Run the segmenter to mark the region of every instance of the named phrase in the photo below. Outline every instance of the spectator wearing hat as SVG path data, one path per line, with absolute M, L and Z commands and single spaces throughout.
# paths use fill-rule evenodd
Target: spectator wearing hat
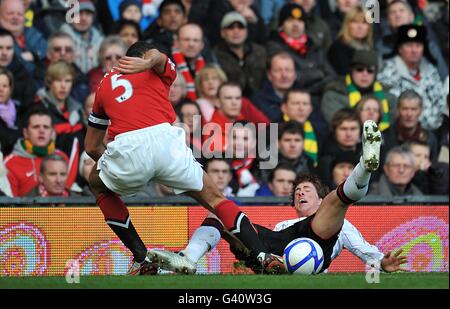
M 398 36 L 395 50 L 397 54 L 393 58 L 386 60 L 383 69 L 378 73 L 378 78 L 382 83 L 390 88 L 391 93 L 398 96 L 405 90 L 413 89 L 422 97 L 423 103 L 423 111 L 420 119 L 422 126 L 426 129 L 435 129 L 439 127 L 442 121 L 442 114 L 445 109 L 445 99 L 443 95 L 444 91 L 440 77 L 436 67 L 428 61 L 426 55 L 429 55 L 427 44 L 426 34 L 424 26 L 410 25 L 400 26 L 398 32 Z
M 71 36 L 74 42 L 75 51 L 79 51 L 75 57 L 75 63 L 85 75 L 90 70 L 98 65 L 98 51 L 104 36 L 95 28 L 94 24 L 96 9 L 91 0 L 79 0 L 80 13 L 79 18 L 79 23 L 64 24 L 61 28 L 61 31 L 66 33 Z
M 357 153 L 351 152 L 338 152 L 335 156 L 331 164 L 331 168 L 330 173 L 332 182 L 328 185 L 331 190 L 336 189 L 338 185 L 344 182 L 351 173 L 356 165 L 358 164 L 360 158 Z
M 376 50 L 379 51 L 383 58 L 388 58 L 395 54 L 395 47 L 398 29 L 401 26 L 412 24 L 425 26 L 427 35 L 427 45 L 432 61 L 436 61 L 437 67 L 441 80 L 444 80 L 447 75 L 448 77 L 448 65 L 439 47 L 440 43 L 436 35 L 424 16 L 419 12 L 415 13 L 409 2 L 405 0 L 392 0 L 388 5 L 386 13 L 386 18 L 382 17 L 380 25 L 381 29 L 381 36 L 376 45 Z M 444 15 L 448 15 L 448 11 Z
M 328 123 L 330 123 L 335 113 L 342 108 L 355 108 L 359 103 L 362 97 L 366 95 L 373 95 L 379 99 L 382 103 L 383 109 L 383 116 L 379 126 L 381 130 L 387 129 L 395 115 L 396 97 L 392 95 L 388 89 L 384 87 L 380 80 L 376 79 L 378 68 L 378 57 L 375 51 L 355 51 L 350 64 L 350 72 L 336 81 L 328 85 L 321 101 L 321 110 Z
M 185 24 L 187 19 L 186 10 L 183 4 L 180 0 L 164 0 L 159 7 L 159 16 L 155 22 L 143 33 L 143 39 L 154 44 L 161 52 L 171 55 L 172 51 L 171 49 L 174 43 L 175 38 L 181 26 Z
M 367 11 L 363 8 L 359 6 L 353 8 L 346 14 L 337 39 L 333 43 L 330 48 L 327 56 L 330 63 L 338 75 L 343 76 L 349 72 L 350 68 L 350 63 L 355 50 L 373 50 L 373 25 L 367 22 L 366 17 Z
M 299 4 L 304 10 L 306 14 L 307 22 L 308 26 L 306 30 L 307 35 L 313 39 L 318 47 L 320 47 L 326 53 L 330 47 L 333 41 L 331 30 L 325 20 L 321 18 L 317 12 L 315 12 L 317 8 L 317 0 L 291 0 L 291 2 Z
M 256 5 L 255 0 L 206 0 L 202 1 L 193 1 L 189 16 L 189 22 L 193 22 L 199 24 L 205 31 L 205 36 L 213 47 L 221 41 L 220 33 L 221 31 L 220 23 L 225 14 L 232 11 L 237 11 L 247 20 L 248 40 L 255 43 L 263 45 L 266 43 L 267 33 L 263 19 L 260 15 Z
M 260 11 L 265 23 L 270 30 L 275 30 L 278 26 L 279 22 L 278 19 L 278 15 L 282 7 L 288 2 L 295 3 L 301 6 L 305 10 L 308 26 L 306 30 L 307 35 L 313 39 L 317 45 L 326 52 L 333 42 L 331 32 L 327 23 L 319 16 L 318 12 L 317 0 L 265 0 L 260 2 Z
M 248 41 L 248 32 L 246 19 L 238 12 L 233 11 L 226 14 L 223 18 L 221 24 L 221 33 L 222 41 L 217 45 L 213 49 L 220 65 L 226 74 L 228 80 L 239 83 L 243 90 L 243 94 L 248 97 L 256 90 L 260 89 L 264 75 L 267 58 L 265 48 L 257 44 Z
M 115 23 L 121 19 L 133 20 L 139 24 L 141 31 L 145 31 L 156 19 L 158 16 L 158 8 L 162 0 L 116 0 L 112 1 L 97 1 L 98 14 L 98 18 L 103 30 L 106 35 L 112 34 L 115 28 Z
M 293 58 L 295 62 L 299 86 L 308 90 L 313 96 L 318 97 L 322 94 L 325 86 L 334 79 L 335 74 L 328 62 L 324 51 L 318 47 L 305 31 L 307 24 L 306 16 L 303 9 L 299 5 L 288 3 L 281 10 L 279 16 L 280 29 L 271 33 L 267 47 L 269 55 L 282 51 L 288 52 Z
M 32 74 L 35 68 L 35 62 L 45 58 L 47 49 L 47 42 L 43 35 L 38 30 L 33 27 L 25 27 L 25 7 L 23 1 L 9 0 L 2 0 L 0 3 L 0 27 L 10 31 L 14 37 L 14 48 L 16 56 L 25 67 L 30 74 Z

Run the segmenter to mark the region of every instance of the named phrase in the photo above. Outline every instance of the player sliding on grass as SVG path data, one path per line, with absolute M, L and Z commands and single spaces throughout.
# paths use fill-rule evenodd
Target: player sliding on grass
M 380 261 L 382 269 L 388 272 L 400 270 L 400 265 L 406 263 L 406 257 L 400 256 L 401 250 L 394 254 L 389 253 L 384 255 L 375 247 L 367 243 L 356 228 L 344 218 L 349 205 L 363 198 L 367 192 L 371 172 L 375 171 L 379 165 L 379 156 L 381 140 L 381 134 L 374 122 L 368 121 L 363 124 L 363 154 L 359 163 L 347 180 L 338 187 L 336 191 L 329 193 L 318 177 L 308 174 L 300 175 L 294 188 L 293 197 L 294 206 L 300 216 L 305 218 L 285 221 L 277 225 L 279 231 L 272 231 L 256 224 L 259 237 L 272 253 L 282 255 L 284 249 L 289 242 L 300 237 L 308 237 L 319 243 L 323 250 L 324 256 L 324 263 L 322 271 L 328 268 L 332 260 L 339 255 L 344 246 L 367 263 L 371 259 Z M 164 250 L 168 262 L 162 267 L 168 270 L 176 270 L 179 264 L 191 263 L 193 265 L 211 248 L 217 245 L 222 230 L 220 221 L 211 217 L 206 219 L 200 228 L 195 231 L 187 247 L 177 255 Z M 246 261 L 251 268 L 257 271 L 259 267 L 248 253 L 244 246 L 227 234 L 222 232 L 222 236 L 231 244 L 231 248 L 237 258 Z
M 283 267 L 282 262 L 276 257 L 270 254 L 259 239 L 250 221 L 233 202 L 227 200 L 195 159 L 191 150 L 185 145 L 185 134 L 183 129 L 172 126 L 176 116 L 168 97 L 169 88 L 176 76 L 175 64 L 166 56 L 145 42 L 137 42 L 129 48 L 126 56 L 119 61 L 119 67 L 115 68 L 105 75 L 98 88 L 92 112 L 89 117 L 89 123 L 85 143 L 86 152 L 97 162 L 89 177 L 89 183 L 107 223 L 133 255 L 134 261 L 128 274 L 149 274 L 157 272 L 153 263 L 163 264 L 164 260 L 147 249 L 131 222 L 127 208 L 118 195 L 133 195 L 152 179 L 175 189 L 175 193 L 186 193 L 220 218 L 226 228 L 236 236 L 252 251 L 252 255 L 260 262 L 263 270 L 268 273 L 281 271 Z M 196 272 L 190 265 L 182 265 L 176 270 L 187 273 Z M 113 141 L 104 146 L 103 141 L 108 128 L 108 139 Z

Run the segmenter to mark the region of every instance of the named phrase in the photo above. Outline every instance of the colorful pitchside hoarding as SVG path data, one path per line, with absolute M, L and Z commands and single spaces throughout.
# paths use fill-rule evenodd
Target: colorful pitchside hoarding
M 105 223 L 99 209 L 95 207 L 41 207 L 37 208 L 19 207 L 1 207 L 0 212 L 0 276 L 49 275 L 64 275 L 66 269 L 76 261 L 82 275 L 124 274 L 128 268 L 131 258 L 130 254 Z M 375 244 L 384 252 L 395 250 L 402 248 L 409 260 L 408 267 L 411 271 L 448 271 L 448 206 L 353 206 L 347 217 L 361 232 L 369 243 Z M 204 219 L 207 212 L 199 207 L 129 207 L 134 225 L 149 248 L 164 248 L 178 251 L 186 245 L 188 238 Z M 236 269 L 233 265 L 235 261 L 223 239 L 217 247 L 200 260 L 197 273 L 218 273 L 241 272 L 241 268 Z M 242 208 L 255 223 L 271 228 L 280 221 L 296 217 L 294 210 L 288 206 L 253 206 Z M 330 271 L 347 272 L 364 271 L 364 264 L 346 251 L 332 263 Z

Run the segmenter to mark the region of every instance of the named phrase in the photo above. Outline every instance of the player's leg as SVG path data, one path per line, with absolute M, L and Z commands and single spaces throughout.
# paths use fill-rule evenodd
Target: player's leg
M 337 189 L 328 194 L 323 200 L 311 223 L 311 226 L 315 234 L 323 239 L 328 239 L 335 235 L 342 227 L 346 213 L 350 204 L 354 203 L 362 198 L 367 194 L 370 177 L 372 172 L 378 168 L 381 142 L 381 134 L 375 122 L 369 120 L 364 123 L 363 128 L 363 134 L 362 144 L 363 152 L 360 161 L 345 182 L 339 185 Z
M 184 249 L 179 252 L 180 255 L 185 256 L 191 261 L 195 264 L 209 251 L 216 247 L 219 242 L 221 238 L 221 234 L 224 228 L 222 224 L 218 218 L 213 214 L 209 213 L 200 226 L 195 230 L 190 239 L 188 244 Z
M 270 254 L 258 237 L 258 235 L 255 228 L 248 218 L 235 203 L 225 198 L 206 172 L 203 173 L 203 187 L 201 191 L 190 191 L 185 193 L 194 198 L 202 205 L 214 213 L 224 225 L 225 229 L 229 231 L 241 241 L 252 253 L 255 257 L 263 263 L 264 268 L 269 272 L 282 272 L 283 265 L 278 259 Z
M 107 188 L 99 176 L 99 171 L 96 164 L 93 168 L 89 177 L 89 182 L 91 189 L 95 196 L 97 205 L 99 206 L 104 216 L 106 222 L 123 243 L 132 253 L 134 258 L 134 262 L 130 269 L 129 274 L 147 274 L 156 273 L 157 269 L 155 266 L 151 265 L 150 260 L 146 257 L 147 251 L 145 245 L 139 236 L 131 221 L 128 210 L 122 200 L 118 195 Z

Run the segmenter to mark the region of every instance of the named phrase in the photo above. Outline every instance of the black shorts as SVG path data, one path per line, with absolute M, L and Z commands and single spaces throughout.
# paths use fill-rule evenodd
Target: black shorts
M 324 263 L 322 267 L 321 272 L 327 269 L 331 262 L 331 257 L 333 252 L 333 248 L 337 241 L 340 231 L 339 231 L 329 239 L 324 240 L 314 233 L 311 227 L 311 223 L 314 215 L 302 220 L 283 230 L 276 232 L 259 225 L 255 225 L 258 230 L 258 235 L 260 239 L 269 251 L 271 253 L 282 256 L 285 248 L 293 239 L 304 237 L 309 238 L 317 242 L 322 248 L 324 256 Z

